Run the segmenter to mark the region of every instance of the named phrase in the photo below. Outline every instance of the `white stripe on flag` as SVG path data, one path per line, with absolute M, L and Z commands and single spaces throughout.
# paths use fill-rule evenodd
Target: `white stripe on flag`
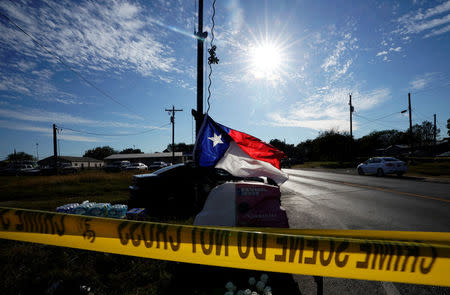
M 261 160 L 257 160 L 252 158 L 246 153 L 232 140 L 228 149 L 223 156 L 216 165 L 215 167 L 224 169 L 236 176 L 245 177 L 252 177 L 265 176 L 270 178 L 274 180 L 277 184 L 281 184 L 288 180 L 288 175 L 270 164 Z

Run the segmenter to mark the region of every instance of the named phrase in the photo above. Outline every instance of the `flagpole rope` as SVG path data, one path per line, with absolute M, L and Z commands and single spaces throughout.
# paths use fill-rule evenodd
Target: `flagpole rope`
M 216 51 L 217 47 L 213 44 L 215 37 L 214 33 L 215 23 L 215 6 L 216 0 L 213 0 L 212 6 L 213 12 L 212 16 L 211 17 L 212 24 L 211 33 L 212 37 L 210 41 L 210 47 L 207 52 L 211 55 L 208 57 L 208 61 L 209 69 L 210 69 L 208 77 L 209 81 L 208 88 L 208 92 L 207 105 L 208 105 L 206 113 L 208 114 L 210 109 L 210 104 L 211 90 L 210 90 L 212 82 L 211 78 L 212 72 L 212 64 L 218 64 L 219 60 L 216 55 Z

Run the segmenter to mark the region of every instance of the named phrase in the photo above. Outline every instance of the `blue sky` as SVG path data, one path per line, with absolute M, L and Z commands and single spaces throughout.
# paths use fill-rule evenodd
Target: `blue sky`
M 437 117 L 442 136 L 446 134 L 446 121 L 450 116 L 450 1 L 293 1 L 231 0 L 216 2 L 215 42 L 220 63 L 213 66 L 211 106 L 209 113 L 217 122 L 268 141 L 277 138 L 295 144 L 318 135 L 320 131 L 332 129 L 349 131 L 348 93 L 352 93 L 354 108 L 354 136 L 358 138 L 375 130 L 394 129 L 406 130 L 409 118 L 399 112 L 407 108 L 407 92 L 411 92 L 414 124 Z M 61 155 L 81 156 L 87 149 L 107 145 L 119 150 L 130 147 L 140 148 L 144 152 L 163 151 L 171 139 L 170 118 L 165 109 L 172 106 L 185 111 L 176 113 L 176 142 L 193 143 L 193 123 L 190 110 L 196 107 L 196 41 L 193 37 L 196 15 L 195 1 L 5 1 L 0 2 L 0 126 L 0 160 L 16 150 L 36 155 L 36 143 L 39 144 L 39 159 L 52 154 L 52 123 L 57 124 L 61 129 L 58 135 Z M 212 1 L 205 0 L 204 22 L 206 31 L 211 31 Z M 7 16 L 49 51 L 43 49 L 2 15 Z M 55 55 L 61 59 L 70 69 L 59 62 Z M 209 47 L 210 37 L 204 47 Z

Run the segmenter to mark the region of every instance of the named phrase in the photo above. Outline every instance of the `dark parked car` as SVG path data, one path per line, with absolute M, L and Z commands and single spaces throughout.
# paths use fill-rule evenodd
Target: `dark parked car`
M 186 213 L 186 214 L 198 211 L 201 209 L 209 193 L 214 187 L 227 181 L 236 181 L 245 180 L 263 182 L 276 185 L 274 181 L 266 178 L 252 177 L 237 177 L 222 169 L 216 168 L 211 168 L 197 167 L 193 164 L 185 164 L 183 163 L 165 167 L 154 172 L 146 174 L 134 175 L 130 189 L 130 197 L 128 207 L 133 208 L 139 207 L 147 209 L 147 212 L 158 213 L 165 213 L 170 212 L 174 214 Z M 199 195 L 196 197 L 196 189 Z
M 164 162 L 154 162 L 147 167 L 150 169 L 158 169 L 163 168 L 168 166 L 168 164 Z
M 104 168 L 104 170 L 107 172 L 119 172 L 124 170 L 132 164 L 128 161 L 114 161 L 116 162 L 108 163 Z

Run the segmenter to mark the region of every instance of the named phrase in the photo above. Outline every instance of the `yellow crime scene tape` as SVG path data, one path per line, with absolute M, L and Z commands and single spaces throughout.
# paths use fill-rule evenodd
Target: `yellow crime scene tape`
M 111 253 L 172 261 L 265 271 L 309 275 L 445 286 L 450 286 L 450 233 L 350 230 L 308 230 L 265 228 L 240 228 L 179 225 L 105 218 L 20 209 L 0 208 L 0 238 Z

